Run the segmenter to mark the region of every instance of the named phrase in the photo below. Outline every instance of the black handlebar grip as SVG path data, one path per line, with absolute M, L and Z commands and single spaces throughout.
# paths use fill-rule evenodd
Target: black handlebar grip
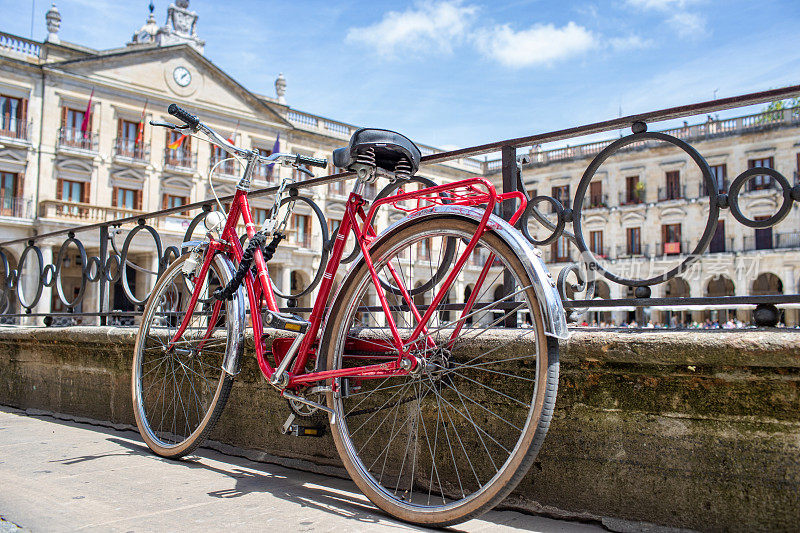
M 183 121 L 185 124 L 189 125 L 192 129 L 196 129 L 200 122 L 197 116 L 192 115 L 177 105 L 173 103 L 168 106 L 168 113 Z
M 296 164 L 301 164 L 323 168 L 327 167 L 328 163 L 327 159 L 320 159 L 308 156 L 305 156 L 298 154 L 296 160 Z

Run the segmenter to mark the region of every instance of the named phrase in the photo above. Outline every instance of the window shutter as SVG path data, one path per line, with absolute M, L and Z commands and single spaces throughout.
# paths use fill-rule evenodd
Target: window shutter
M 62 193 L 63 195 L 63 180 L 60 178 L 57 179 L 56 199 L 58 200 L 62 200 L 63 198 Z
M 62 107 L 61 126 L 62 128 L 66 127 L 67 121 L 67 117 L 68 109 L 66 106 Z
M 15 189 L 14 196 L 17 198 L 21 198 L 23 194 L 24 186 L 24 173 L 20 171 L 17 175 L 15 182 Z
M 135 191 L 134 204 L 134 208 L 138 210 L 142 210 L 142 189 L 138 189 Z
M 117 139 L 122 139 L 123 135 L 123 128 L 124 122 L 122 118 L 118 119 Z
M 17 117 L 26 122 L 27 118 L 27 110 L 28 100 L 26 99 L 21 99 L 21 103 L 19 107 L 19 117 Z
M 111 203 L 112 207 L 118 207 L 118 187 L 113 187 L 112 190 L 112 199 Z
M 86 182 L 82 184 L 82 192 L 81 199 L 82 203 L 90 203 L 90 183 Z
M 162 209 L 166 209 L 168 205 L 168 196 L 167 194 L 163 194 L 162 197 Z

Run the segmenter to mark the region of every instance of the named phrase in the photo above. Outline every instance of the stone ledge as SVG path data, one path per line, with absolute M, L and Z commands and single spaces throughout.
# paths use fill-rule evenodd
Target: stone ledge
M 541 509 L 556 508 L 571 513 L 627 520 L 706 530 L 795 529 L 800 507 L 800 334 L 785 330 L 705 331 L 667 331 L 577 330 L 569 340 L 561 343 L 561 374 L 556 414 L 549 434 L 533 468 L 506 503 L 517 508 Z M 134 424 L 130 395 L 130 356 L 136 331 L 128 328 L 73 327 L 69 328 L 0 328 L 0 404 L 58 412 L 121 424 Z M 224 413 L 212 436 L 215 441 L 269 455 L 335 467 L 340 466 L 331 438 L 297 439 L 280 435 L 278 428 L 288 413 L 284 402 L 266 386 L 253 357 L 247 355 Z

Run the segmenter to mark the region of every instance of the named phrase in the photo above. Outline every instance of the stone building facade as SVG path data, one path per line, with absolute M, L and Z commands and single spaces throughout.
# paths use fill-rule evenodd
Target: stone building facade
M 214 165 L 228 156 L 197 137 L 183 139 L 166 129 L 150 127 L 149 120 L 174 121 L 165 109 L 174 101 L 235 142 L 236 146 L 330 158 L 331 150 L 345 145 L 357 127 L 292 108 L 286 101 L 287 83 L 282 74 L 276 78 L 274 98 L 249 91 L 205 57 L 197 31 L 198 15 L 188 9 L 188 0 L 169 5 L 165 26 L 157 25 L 153 12 L 127 45 L 112 50 L 95 50 L 59 39 L 61 17 L 54 5 L 47 14 L 48 38 L 42 43 L 0 32 L 0 186 L 0 224 L 5 242 L 82 224 L 102 222 L 213 198 L 207 178 Z M 291 234 L 269 265 L 276 286 L 286 291 L 306 286 L 320 262 L 321 229 L 308 206 L 298 203 L 289 225 Z M 127 270 L 129 292 L 138 299 L 144 298 L 153 282 L 158 263 L 152 240 L 143 232 L 131 244 L 129 255 L 134 267 Z M 63 298 L 56 294 L 57 287 L 45 287 L 35 312 L 65 311 L 63 300 L 70 301 L 81 289 L 82 258 L 77 247 L 70 246 L 62 266 Z M 307 193 L 322 208 L 328 225 L 334 227 L 342 217 L 352 182 L 314 188 Z M 467 159 L 427 167 L 426 174 L 438 181 L 464 178 L 482 170 L 480 161 Z M 180 242 L 194 212 L 168 217 L 153 222 L 164 240 L 164 247 Z M 220 164 L 212 176 L 217 196 L 232 194 L 242 169 L 234 160 Z M 265 164 L 254 173 L 253 189 L 274 185 L 294 170 L 289 167 L 268 168 Z M 37 242 L 42 251 L 44 264 L 56 263 L 64 236 Z M 255 220 L 263 220 L 273 202 L 267 196 L 250 200 Z M 96 284 L 88 283 L 79 311 L 97 311 Z M 99 235 L 96 230 L 79 234 L 89 257 L 98 253 Z M 125 310 L 133 308 L 122 294 L 122 283 L 112 287 L 111 308 Z M 36 285 L 26 264 L 20 280 L 23 296 L 34 297 Z M 17 268 L 25 244 L 5 248 L 10 272 Z M 419 146 L 424 154 L 440 151 L 428 146 Z M 117 249 L 122 246 L 123 234 L 115 241 Z M 307 297 L 298 302 L 302 306 L 312 301 Z M 316 173 L 335 173 L 334 167 Z M 366 192 L 374 195 L 380 183 Z M 388 223 L 388 212 L 380 222 Z
M 106 221 L 213 198 L 206 176 L 225 156 L 203 140 L 179 137 L 148 124 L 148 120 L 171 120 L 165 109 L 174 101 L 244 147 L 329 158 L 333 149 L 345 145 L 357 127 L 296 109 L 287 104 L 287 79 L 278 75 L 273 97 L 249 91 L 203 55 L 204 42 L 198 35 L 198 15 L 182 0 L 169 5 L 164 25 L 158 25 L 153 11 L 127 44 L 111 50 L 95 50 L 59 39 L 61 17 L 54 5 L 47 14 L 48 37 L 43 43 L 0 32 L 0 224 L 5 242 L 79 225 Z M 687 154 L 664 144 L 647 143 L 630 147 L 605 162 L 593 179 L 582 205 L 584 236 L 589 247 L 614 272 L 641 279 L 667 270 L 693 250 L 704 228 L 709 208 L 699 169 Z M 735 221 L 728 210 L 724 211 L 709 252 L 686 274 L 654 289 L 653 296 L 702 296 L 797 293 L 800 274 L 800 217 L 795 204 L 786 219 L 773 229 L 753 230 Z M 720 191 L 727 190 L 735 177 L 750 166 L 772 167 L 796 182 L 800 155 L 800 116 L 796 110 L 785 110 L 685 126 L 668 132 L 690 143 L 709 161 Z M 593 157 L 612 141 L 549 150 L 532 150 L 522 173 L 525 185 L 533 195 L 554 195 L 569 209 L 581 176 Z M 291 234 L 269 265 L 274 284 L 285 292 L 305 287 L 320 263 L 321 230 L 308 206 L 299 203 L 290 223 Z M 64 303 L 85 290 L 79 311 L 97 311 L 96 283 L 81 284 L 84 259 L 76 246 L 68 247 L 59 261 L 64 237 L 38 241 L 45 264 L 61 263 L 61 283 L 43 288 L 35 312 L 65 311 Z M 664 309 L 621 309 L 590 313 L 588 321 L 680 323 L 734 317 L 748 322 L 751 306 L 729 309 L 699 309 L 687 305 Z M 159 261 L 152 240 L 142 231 L 130 245 L 127 287 L 117 282 L 111 289 L 111 309 L 130 310 L 132 305 L 122 292 L 143 300 L 152 285 Z M 424 167 L 420 173 L 438 182 L 482 175 L 500 185 L 500 162 L 466 158 Z M 765 175 L 750 181 L 741 195 L 743 213 L 753 218 L 772 216 L 782 203 L 781 194 Z M 350 184 L 335 184 L 308 191 L 332 229 L 341 219 Z M 30 301 L 37 289 L 28 268 L 18 268 L 25 244 L 4 247 L 9 272 L 19 269 L 22 296 Z M 179 243 L 194 212 L 153 221 L 167 246 Z M 562 238 L 544 251 L 553 275 L 577 258 L 577 249 Z M 241 168 L 233 161 L 221 163 L 213 174 L 214 191 L 220 196 L 233 193 Z M 256 171 L 254 189 L 275 184 L 293 169 L 262 167 Z M 600 281 L 598 296 L 616 298 L 631 296 L 626 287 Z M 96 255 L 100 244 L 97 230 L 79 234 L 88 256 Z M 255 220 L 263 220 L 272 201 L 262 196 L 251 201 Z M 784 305 L 786 324 L 798 323 L 797 309 Z M 387 210 L 377 222 L 383 226 L 403 213 Z M 470 289 L 466 281 L 459 281 L 455 298 Z M 420 145 L 423 155 L 441 151 Z M 308 295 L 297 303 L 303 307 L 312 301 Z M 548 232 L 531 226 L 540 239 Z M 119 252 L 124 232 L 114 242 Z
M 709 222 L 709 198 L 700 168 L 688 153 L 663 141 L 648 141 L 629 146 L 607 159 L 592 178 L 581 206 L 583 236 L 588 247 L 607 270 L 630 279 L 645 279 L 667 272 L 694 251 Z M 772 228 L 752 229 L 735 220 L 730 209 L 721 210 L 718 224 L 712 223 L 713 239 L 703 257 L 681 276 L 653 288 L 652 297 L 688 297 L 797 294 L 800 271 L 800 211 L 795 203 L 784 220 Z M 664 132 L 688 143 L 706 159 L 719 192 L 728 192 L 734 179 L 749 168 L 760 167 L 775 169 L 788 179 L 790 187 L 797 183 L 800 166 L 800 108 L 789 108 L 720 120 L 712 118 Z M 528 155 L 531 162 L 523 167 L 523 181 L 530 194 L 557 197 L 566 208 L 574 208 L 577 187 L 591 160 L 614 140 L 544 151 L 533 148 Z M 725 309 L 682 305 L 666 308 L 590 313 L 587 321 L 679 323 L 729 320 L 734 317 L 746 323 L 751 319 L 752 304 Z M 783 191 L 772 176 L 756 174 L 741 188 L 739 205 L 744 216 L 760 221 L 777 213 L 783 202 Z M 563 237 L 546 248 L 545 257 L 554 275 L 579 257 L 578 249 Z M 597 293 L 602 298 L 634 298 L 633 289 L 600 278 Z M 781 306 L 786 325 L 798 324 L 796 305 Z M 499 185 L 499 161 L 487 162 L 487 174 Z M 532 233 L 542 240 L 550 234 L 544 229 L 531 227 Z M 550 205 L 541 203 L 541 211 L 552 212 Z

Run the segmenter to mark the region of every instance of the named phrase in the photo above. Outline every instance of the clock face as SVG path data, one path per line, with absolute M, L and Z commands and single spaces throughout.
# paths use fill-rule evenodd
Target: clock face
M 179 86 L 184 87 L 188 86 L 191 82 L 192 77 L 190 72 L 184 67 L 180 66 L 175 68 L 173 72 L 173 76 L 174 80 Z

